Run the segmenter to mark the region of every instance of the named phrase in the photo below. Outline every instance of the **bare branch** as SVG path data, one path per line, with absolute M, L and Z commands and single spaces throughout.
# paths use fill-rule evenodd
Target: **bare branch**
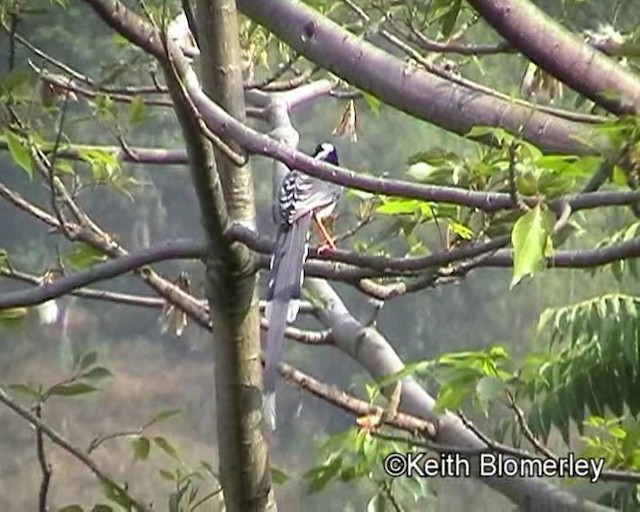
M 75 144 L 69 145 L 65 144 L 64 147 L 59 148 L 56 154 L 60 158 L 83 161 L 83 153 L 89 150 L 100 150 L 114 155 L 119 161 L 144 164 L 167 165 L 183 165 L 187 163 L 186 151 L 180 149 L 172 150 L 161 148 L 133 147 L 128 148 L 129 151 L 124 151 L 122 147 L 116 146 L 104 146 L 82 145 Z M 4 150 L 8 150 L 8 145 L 5 137 L 0 135 L 0 149 Z M 41 148 L 44 155 L 51 154 L 53 144 Z
M 38 508 L 39 512 L 48 512 L 49 508 L 48 503 L 48 494 L 52 472 L 52 467 L 47 461 L 44 446 L 44 442 L 42 429 L 36 426 L 36 446 L 37 456 L 42 476 L 38 498 Z M 39 419 L 41 419 L 42 407 L 42 402 L 35 405 L 35 416 Z
M 59 297 L 79 288 L 101 281 L 122 275 L 150 264 L 171 259 L 191 259 L 204 254 L 204 248 L 202 243 L 197 243 L 192 240 L 178 240 L 168 241 L 152 247 L 142 249 L 137 251 L 106 262 L 97 264 L 81 272 L 58 279 L 49 284 L 38 287 L 0 295 L 0 309 L 15 307 L 10 304 L 20 304 L 24 306 L 33 306 Z
M 89 469 L 100 481 L 108 484 L 129 501 L 134 509 L 140 512 L 150 512 L 150 509 L 140 501 L 131 495 L 129 491 L 119 484 L 111 477 L 101 470 L 93 460 L 83 453 L 82 449 L 74 445 L 32 413 L 15 401 L 0 387 L 0 401 L 32 425 L 46 436 L 55 444 L 66 451 Z

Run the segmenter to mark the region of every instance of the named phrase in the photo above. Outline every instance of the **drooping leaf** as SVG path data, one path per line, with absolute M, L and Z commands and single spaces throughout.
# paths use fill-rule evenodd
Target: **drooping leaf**
M 532 275 L 543 267 L 545 257 L 548 253 L 551 243 L 550 236 L 553 230 L 554 218 L 553 213 L 538 205 L 522 216 L 514 225 L 511 238 L 512 242 L 514 259 L 513 276 L 511 283 L 511 288 L 515 287 L 524 277 Z
M 476 383 L 476 397 L 483 412 L 486 412 L 488 406 L 498 398 L 505 391 L 506 387 L 505 382 L 497 377 L 493 376 L 484 376 Z
M 133 504 L 129 496 L 119 489 L 110 481 L 103 479 L 101 481 L 104 496 L 108 499 L 122 506 L 126 510 L 131 510 Z
M 137 460 L 146 460 L 148 457 L 150 452 L 151 444 L 148 438 L 144 436 L 138 436 L 132 440 L 132 445 L 134 452 L 134 458 Z
M 270 470 L 271 478 L 272 482 L 278 485 L 284 484 L 288 480 L 290 479 L 289 475 L 288 475 L 283 471 L 275 467 L 271 467 Z
M 72 250 L 64 256 L 65 263 L 69 266 L 75 269 L 82 270 L 102 261 L 106 260 L 106 256 L 96 249 L 86 244 L 80 243 L 81 244 L 76 244 Z
M 28 148 L 19 137 L 9 130 L 5 132 L 8 148 L 15 163 L 26 172 L 31 180 L 33 176 L 33 162 Z
M 153 442 L 161 449 L 167 454 L 174 459 L 179 460 L 178 451 L 163 437 L 157 436 L 153 438 Z
M 456 22 L 462 5 L 462 0 L 453 0 L 447 13 L 442 17 L 441 24 L 442 29 L 441 30 L 444 37 L 448 37 L 452 32 L 455 27 Z
M 175 481 L 177 476 L 173 473 L 169 471 L 160 468 L 159 472 L 160 476 L 164 479 L 170 481 Z
M 131 104 L 129 114 L 129 119 L 131 124 L 138 124 L 144 121 L 145 115 L 145 104 L 143 99 L 139 96 L 135 96 Z
M 86 394 L 94 392 L 98 390 L 98 388 L 83 382 L 74 382 L 70 383 L 65 383 L 59 384 L 50 389 L 49 394 L 57 396 L 74 396 Z
M 158 412 L 146 425 L 148 427 L 166 419 L 167 419 L 182 412 L 182 409 L 165 409 Z

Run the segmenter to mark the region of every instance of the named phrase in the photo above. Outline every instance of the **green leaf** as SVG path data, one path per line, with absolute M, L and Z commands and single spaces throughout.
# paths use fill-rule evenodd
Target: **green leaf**
M 271 478 L 272 482 L 278 485 L 284 484 L 286 481 L 290 479 L 290 478 L 286 473 L 279 469 L 271 466 L 270 470 Z
M 111 500 L 125 508 L 126 511 L 131 510 L 132 504 L 133 506 L 131 499 L 124 493 L 119 489 L 110 481 L 103 479 L 101 481 L 104 496 L 108 499 Z
M 139 96 L 135 96 L 131 104 L 129 114 L 129 119 L 131 124 L 138 124 L 144 121 L 145 113 L 145 105 L 143 99 Z
M 419 361 L 406 364 L 403 369 L 390 375 L 388 375 L 379 380 L 377 384 L 381 389 L 391 384 L 401 380 L 407 377 L 415 375 L 416 373 L 420 373 L 434 366 L 434 362 L 429 360 L 425 360 L 423 361 Z
M 90 351 L 88 352 L 82 353 L 75 363 L 73 368 L 78 371 L 82 371 L 96 363 L 97 357 L 97 351 Z
M 133 446 L 135 460 L 146 460 L 150 452 L 151 444 L 148 438 L 143 436 L 139 436 L 132 440 L 132 448 Z
M 421 182 L 442 185 L 450 184 L 454 173 L 452 169 L 448 167 L 438 167 L 424 161 L 420 161 L 413 164 L 408 168 L 407 172 L 414 180 Z
M 504 129 L 491 126 L 482 126 L 473 126 L 470 131 L 466 135 L 466 137 L 474 139 L 493 139 L 501 146 L 514 140 L 514 136 L 505 130 Z
M 27 308 L 23 307 L 17 307 L 13 308 L 4 309 L 0 310 L 0 327 L 12 329 L 18 327 L 24 319 L 27 313 Z
M 106 256 L 96 249 L 86 244 L 81 243 L 76 245 L 71 251 L 71 252 L 64 256 L 65 263 L 69 266 L 77 270 L 84 269 L 102 261 L 106 260 Z
M 81 378 L 93 382 L 97 384 L 104 380 L 112 378 L 113 374 L 107 369 L 103 367 L 96 367 L 78 376 Z
M 34 388 L 24 384 L 11 384 L 6 387 L 13 391 L 19 392 L 27 395 L 33 398 L 40 398 L 41 395 L 39 391 Z
M 462 238 L 466 240 L 472 240 L 474 232 L 467 226 L 453 220 L 449 222 L 448 226 L 451 231 Z
M 6 131 L 7 145 L 14 162 L 26 172 L 31 180 L 33 176 L 33 165 L 30 153 L 27 147 L 20 139 L 20 138 L 10 131 Z
M 311 494 L 319 492 L 323 490 L 332 478 L 338 475 L 338 474 L 342 468 L 343 456 L 331 456 L 325 463 L 310 470 L 303 475 L 303 478 L 309 481 L 309 486 L 307 492 Z
M 91 393 L 97 391 L 98 388 L 83 382 L 74 382 L 70 383 L 65 383 L 56 385 L 48 391 L 50 395 L 61 396 L 74 396 Z
M 104 504 L 97 504 L 92 508 L 91 512 L 113 512 L 113 508 L 111 506 Z
M 379 115 L 381 103 L 379 99 L 372 95 L 364 91 L 361 91 L 364 100 L 368 107 L 376 116 Z
M 170 481 L 174 481 L 176 480 L 176 476 L 171 472 L 160 468 L 159 472 L 160 476 L 164 479 Z
M 500 379 L 494 376 L 485 376 L 478 381 L 476 385 L 476 396 L 484 413 L 486 411 L 489 405 L 493 402 L 503 393 L 506 388 L 505 383 Z
M 167 419 L 182 412 L 182 410 L 177 408 L 175 409 L 165 409 L 160 411 L 146 424 L 146 428 L 159 422 Z
M 89 147 L 91 148 L 83 148 L 79 150 L 79 154 L 83 160 L 90 164 L 93 180 L 99 183 L 109 182 L 119 175 L 121 170 L 117 155 L 115 153 L 103 150 L 104 149 Z
M 178 451 L 163 437 L 158 436 L 153 438 L 154 443 L 167 454 L 173 458 L 179 461 Z
M 20 70 L 14 69 L 14 70 L 3 75 L 0 81 L 0 98 L 4 99 L 7 96 L 23 87 L 28 88 L 29 84 L 33 78 L 33 74 L 26 70 L 22 69 Z
M 442 17 L 442 33 L 444 37 L 448 37 L 452 32 L 455 27 L 456 22 L 461 8 L 462 0 L 454 0 L 447 14 Z
M 447 409 L 454 410 L 458 408 L 462 403 L 471 393 L 471 387 L 469 382 L 468 385 L 450 385 L 441 389 L 437 397 L 435 409 L 441 412 Z
M 57 512 L 83 512 L 84 509 L 80 506 L 76 504 L 71 504 L 73 505 L 68 505 L 57 509 Z M 95 510 L 95 506 L 94 509 L 92 510 Z
M 544 263 L 544 258 L 548 253 L 551 244 L 550 235 L 553 229 L 554 219 L 553 213 L 538 205 L 526 213 L 516 222 L 513 228 L 511 238 L 513 247 L 514 261 L 513 276 L 510 287 L 514 287 L 525 277 L 531 275 L 540 270 Z
M 75 169 L 72 162 L 67 160 L 57 159 L 55 164 L 56 172 L 71 175 L 75 175 Z

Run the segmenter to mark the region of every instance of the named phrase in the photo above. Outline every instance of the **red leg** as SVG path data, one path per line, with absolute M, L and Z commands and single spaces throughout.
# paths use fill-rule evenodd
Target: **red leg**
M 331 235 L 322 223 L 322 221 L 318 218 L 316 214 L 313 214 L 313 218 L 323 237 L 325 242 L 325 243 L 317 249 L 318 253 L 324 252 L 328 249 L 336 249 L 335 243 L 333 238 Z

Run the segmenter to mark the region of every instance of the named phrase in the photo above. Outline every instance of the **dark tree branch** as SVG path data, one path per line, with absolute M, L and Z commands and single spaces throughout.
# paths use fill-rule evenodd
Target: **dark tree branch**
M 365 254 L 339 250 L 318 254 L 316 250 L 311 251 L 310 258 L 326 261 L 308 261 L 304 267 L 308 275 L 343 281 L 357 285 L 365 292 L 377 298 L 387 299 L 433 285 L 438 276 L 434 274 L 416 282 L 385 285 L 362 281 L 368 277 L 380 275 L 370 271 L 382 272 L 386 276 L 399 275 L 443 267 L 458 261 L 470 260 L 466 266 L 465 273 L 475 268 L 490 267 L 510 267 L 513 263 L 513 256 L 510 250 L 500 248 L 508 243 L 509 237 L 505 236 L 475 245 L 470 245 L 421 257 L 398 258 Z M 179 239 L 167 241 L 132 253 L 119 254 L 114 260 L 99 264 L 79 273 L 59 279 L 48 285 L 0 295 L 0 308 L 5 308 L 40 304 L 90 284 L 140 269 L 146 265 L 172 259 L 187 259 L 202 258 L 206 253 L 205 243 L 189 239 Z M 592 268 L 621 260 L 640 256 L 640 237 L 600 248 L 556 251 L 548 260 L 548 265 L 553 268 Z M 240 241 L 253 251 L 265 255 L 257 260 L 258 267 L 268 268 L 269 262 L 266 256 L 273 249 L 271 241 L 242 226 L 234 225 L 227 230 L 225 237 L 230 240 Z M 60 227 L 57 219 L 26 201 L 0 183 L 0 195 L 31 215 L 53 227 Z M 77 225 L 68 223 L 67 229 L 80 239 L 88 235 Z M 342 262 L 344 266 L 338 266 L 331 262 Z
M 190 240 L 171 240 L 166 242 L 128 254 L 104 263 L 100 263 L 78 273 L 60 278 L 46 285 L 10 293 L 0 294 L 0 309 L 8 308 L 17 303 L 27 306 L 41 304 L 49 300 L 57 298 L 79 288 L 101 281 L 122 275 L 150 264 L 171 259 L 191 259 L 204 255 L 204 244 Z

